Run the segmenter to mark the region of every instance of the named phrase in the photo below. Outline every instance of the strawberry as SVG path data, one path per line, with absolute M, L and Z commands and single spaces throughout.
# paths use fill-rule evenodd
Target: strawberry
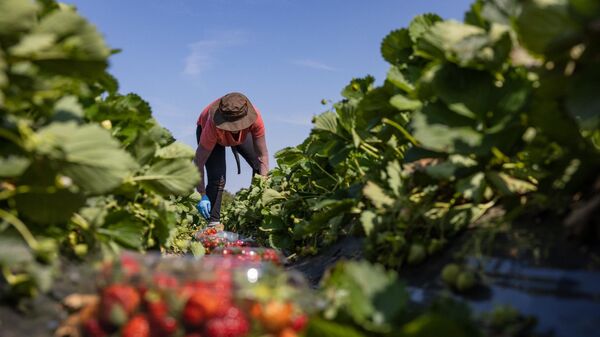
M 123 337 L 150 337 L 150 325 L 146 317 L 142 315 L 136 315 L 129 321 L 125 325 L 122 330 L 121 335 Z
M 125 254 L 121 256 L 121 267 L 126 276 L 131 277 L 132 277 L 140 273 L 141 269 L 140 265 L 136 259 L 133 256 Z
M 281 261 L 280 260 L 278 253 L 274 250 L 270 249 L 266 249 L 263 253 L 262 256 L 262 260 L 265 261 L 269 261 L 274 263 L 275 264 L 280 264 Z
M 308 322 L 308 318 L 306 315 L 302 314 L 293 318 L 292 322 L 292 326 L 291 326 L 294 331 L 299 332 L 303 330 L 306 326 Z
M 229 337 L 226 328 L 225 323 L 223 319 L 213 319 L 209 321 L 208 321 L 205 328 L 205 335 L 208 337 Z
M 160 299 L 154 299 L 147 302 L 146 307 L 148 314 L 148 319 L 153 332 L 153 336 L 158 336 L 163 337 L 170 336 L 176 332 L 177 328 L 177 323 L 176 319 L 170 316 L 167 304 L 159 298 Z
M 277 337 L 295 337 L 299 336 L 295 333 L 297 332 L 290 328 L 286 328 L 280 332 Z
M 153 281 L 155 286 L 159 289 L 172 289 L 177 287 L 178 285 L 178 280 L 173 276 L 166 273 L 161 272 L 157 272 L 157 273 L 153 275 Z
M 194 291 L 188 300 L 183 310 L 182 317 L 185 324 L 191 327 L 197 327 L 203 324 L 205 320 L 222 315 L 229 301 L 229 297 L 214 289 L 201 288 Z
M 102 327 L 97 319 L 90 319 L 83 324 L 83 328 L 85 336 L 88 337 L 104 337 L 108 336 L 108 334 Z
M 210 319 L 206 324 L 205 329 L 205 335 L 208 337 L 239 337 L 246 336 L 250 329 L 250 325 L 247 319 L 239 309 L 231 305 L 228 309 L 224 317 Z
M 293 308 L 291 303 L 285 303 L 276 301 L 272 301 L 263 306 L 261 311 L 260 318 L 262 324 L 268 331 L 273 332 L 278 332 L 282 330 L 286 327 L 291 323 L 291 316 Z
M 101 294 L 100 311 L 100 317 L 101 321 L 107 323 L 118 326 L 123 324 L 137 309 L 140 303 L 140 295 L 133 287 L 121 284 L 113 284 L 103 289 Z

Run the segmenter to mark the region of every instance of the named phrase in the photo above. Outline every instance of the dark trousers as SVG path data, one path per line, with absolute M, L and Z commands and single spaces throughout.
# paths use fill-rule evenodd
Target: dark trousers
M 216 144 L 205 164 L 206 172 L 206 193 L 211 203 L 211 212 L 209 222 L 220 222 L 220 215 L 222 196 L 225 187 L 226 179 L 226 166 L 225 147 L 221 145 Z M 251 167 L 254 175 L 259 173 L 260 164 L 254 148 L 252 135 L 250 133 L 242 144 L 234 147 L 234 151 L 237 151 Z M 199 124 L 196 131 L 197 144 L 199 144 L 202 130 Z

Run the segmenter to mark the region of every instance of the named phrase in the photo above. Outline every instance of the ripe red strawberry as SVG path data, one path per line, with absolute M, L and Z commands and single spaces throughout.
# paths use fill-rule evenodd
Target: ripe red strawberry
M 229 304 L 230 296 L 215 289 L 203 288 L 205 289 L 196 289 L 189 298 L 183 310 L 182 317 L 185 324 L 191 327 L 198 327 L 203 324 L 205 320 L 223 315 Z
M 232 306 L 227 311 L 225 317 L 213 318 L 206 323 L 205 332 L 207 337 L 241 337 L 247 335 L 250 329 L 250 325 L 248 321 L 241 311 L 237 308 Z
M 121 337 L 150 337 L 150 326 L 148 321 L 145 316 L 141 315 L 136 315 L 129 321 L 125 325 L 122 330 Z
M 213 319 L 209 321 L 208 321 L 205 327 L 205 335 L 208 337 L 229 337 L 226 328 L 225 323 L 223 319 Z
M 182 315 L 182 319 L 185 325 L 191 327 L 197 327 L 201 326 L 204 321 L 206 317 L 206 311 L 204 307 L 203 298 L 202 294 L 198 292 L 194 292 L 189 298 L 186 303 L 183 310 Z
M 269 261 L 274 263 L 275 264 L 280 264 L 281 261 L 277 252 L 271 249 L 268 249 L 263 252 L 262 259 L 264 261 Z
M 120 257 L 121 263 L 121 267 L 126 276 L 131 277 L 140 273 L 141 268 L 139 263 L 134 257 L 130 255 L 125 254 Z
M 293 318 L 292 323 L 292 329 L 297 332 L 299 332 L 303 330 L 306 326 L 308 322 L 308 318 L 306 315 L 302 314 Z
M 152 330 L 153 336 L 165 337 L 170 336 L 176 332 L 177 328 L 177 323 L 176 319 L 172 317 L 169 313 L 168 307 L 166 303 L 159 298 L 157 299 L 149 300 L 146 305 L 146 307 L 148 314 L 148 319 L 150 323 Z
M 298 334 L 293 329 L 289 328 L 286 328 L 280 332 L 277 337 L 298 337 Z
M 101 296 L 100 309 L 100 317 L 101 321 L 107 323 L 118 326 L 123 324 L 137 309 L 140 303 L 140 295 L 133 287 L 121 284 L 113 284 L 103 289 Z
M 108 334 L 102 327 L 97 319 L 90 319 L 83 324 L 83 329 L 86 337 L 104 337 L 108 336 Z
M 173 276 L 166 273 L 159 272 L 153 275 L 153 281 L 155 286 L 159 289 L 169 289 L 176 288 L 178 285 L 178 280 Z

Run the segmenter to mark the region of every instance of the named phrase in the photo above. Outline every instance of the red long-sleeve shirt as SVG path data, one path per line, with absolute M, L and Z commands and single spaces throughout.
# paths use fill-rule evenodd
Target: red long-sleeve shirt
M 257 120 L 249 127 L 242 130 L 234 137 L 232 133 L 218 128 L 210 117 L 209 108 L 215 101 L 203 109 L 197 121 L 197 125 L 201 125 L 202 131 L 196 152 L 195 161 L 201 176 L 201 181 L 197 188 L 198 192 L 204 194 L 205 192 L 204 167 L 209 156 L 216 144 L 224 146 L 234 146 L 242 144 L 248 135 L 252 134 L 254 148 L 257 155 L 260 166 L 259 174 L 267 176 L 269 164 L 268 161 L 268 153 L 266 144 L 264 123 L 259 110 L 255 107 L 257 114 Z

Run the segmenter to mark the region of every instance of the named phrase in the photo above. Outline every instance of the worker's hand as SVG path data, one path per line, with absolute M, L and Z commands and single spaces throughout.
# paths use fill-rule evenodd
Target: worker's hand
M 206 219 L 209 219 L 210 215 L 211 207 L 211 203 L 207 195 L 203 195 L 202 199 L 199 201 L 197 205 L 197 209 L 202 216 Z

